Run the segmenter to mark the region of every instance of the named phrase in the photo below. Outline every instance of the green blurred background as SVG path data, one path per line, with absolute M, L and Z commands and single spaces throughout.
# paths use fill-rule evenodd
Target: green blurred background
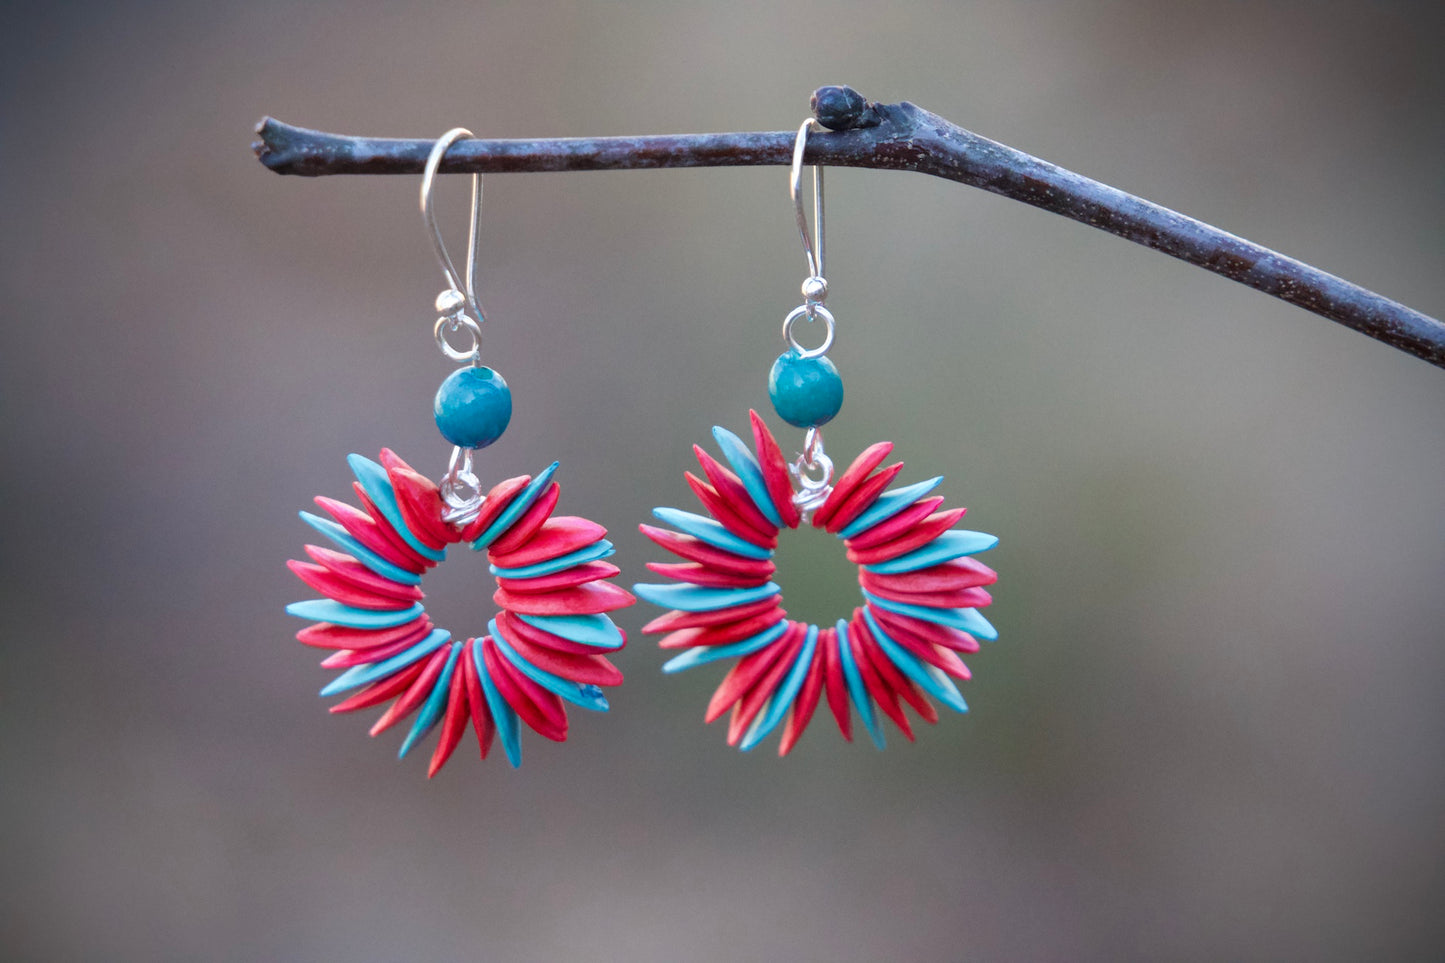
M 330 717 L 315 693 L 327 677 L 281 608 L 308 593 L 283 567 L 311 534 L 295 517 L 315 493 L 346 493 L 345 454 L 390 447 L 435 476 L 448 455 L 429 418 L 430 393 L 450 368 L 429 342 L 438 274 L 416 211 L 416 178 L 281 178 L 262 169 L 247 146 L 260 115 L 352 134 L 432 136 L 458 124 L 495 137 L 794 128 L 818 84 L 849 83 L 874 100 L 911 100 L 981 133 L 1257 240 L 1436 315 L 1445 310 L 1442 33 L 1435 4 L 1303 3 L 308 3 L 8 4 L 1 15 L 0 256 L 0 505 L 0 955 L 13 960 L 223 960 L 1422 959 L 1445 948 L 1445 697 L 1445 372 L 1292 307 L 1075 223 L 922 175 L 846 170 L 829 173 L 829 270 L 848 400 L 827 441 L 841 459 L 881 437 L 896 441 L 908 482 L 940 473 L 971 526 L 998 534 L 997 642 L 971 660 L 970 711 L 879 752 L 843 742 L 821 716 L 791 758 L 737 753 L 700 720 L 717 668 L 663 679 L 653 641 L 634 635 L 610 715 L 576 714 L 566 746 L 527 737 L 523 769 L 476 761 L 471 737 L 437 780 L 357 717 Z M 561 460 L 562 510 L 609 525 L 628 581 L 659 555 L 634 529 L 654 504 L 687 504 L 682 474 L 713 423 L 744 430 L 804 273 L 781 168 L 489 176 L 483 221 L 487 356 L 514 386 L 515 420 L 480 466 L 492 480 Z M 836 545 L 798 535 L 779 573 L 796 615 L 823 618 L 852 607 L 851 574 Z M 429 579 L 441 622 L 477 633 L 491 608 L 482 560 L 468 554 Z M 451 177 L 440 194 L 444 223 L 460 238 L 466 182 Z M 618 620 L 633 632 L 652 614 L 640 606 Z

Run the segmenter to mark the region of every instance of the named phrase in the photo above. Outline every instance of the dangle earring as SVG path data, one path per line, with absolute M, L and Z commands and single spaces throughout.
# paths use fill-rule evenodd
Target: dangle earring
M 359 507 L 321 496 L 314 500 L 331 518 L 303 512 L 300 517 L 336 547 L 304 546 L 310 561 L 289 561 L 288 568 L 324 598 L 293 603 L 287 613 L 315 622 L 296 636 L 304 644 L 333 651 L 321 666 L 345 670 L 321 690 L 322 696 L 353 692 L 329 710 L 339 714 L 389 703 L 370 731 L 374 736 L 416 713 L 399 751 L 402 757 L 435 727 L 442 729 L 427 773 L 434 776 L 461 741 L 470 719 L 484 759 L 497 735 L 512 766 L 521 764 L 520 724 L 524 722 L 549 740 L 565 741 L 568 723 L 563 701 L 601 712 L 609 708 L 599 686 L 621 684 L 622 674 L 604 657 L 627 640 L 606 614 L 636 601 L 629 593 L 607 581 L 620 571 L 602 559 L 614 554 L 603 527 L 585 518 L 552 515 L 559 496 L 555 462 L 536 475 L 509 478 L 484 491 L 474 468 L 474 453 L 500 438 L 511 418 L 512 400 L 505 379 L 481 362 L 481 324 L 485 319 L 475 291 L 482 176 L 474 173 L 465 286 L 448 254 L 434 215 L 432 195 L 436 172 L 449 147 L 472 133 L 459 127 L 441 136 L 427 159 L 421 189 L 421 211 L 448 286 L 437 296 L 433 338 L 447 358 L 467 363 L 445 379 L 435 396 L 433 415 L 442 434 L 454 446 L 447 472 L 437 485 L 385 448 L 378 463 L 355 453 L 348 457 Z M 482 637 L 453 642 L 450 631 L 433 625 L 423 606 L 422 575 L 445 559 L 446 548 L 461 541 L 486 554 L 496 582 L 492 600 L 499 609 Z
M 904 704 L 931 724 L 939 717 L 928 696 L 961 713 L 967 708 L 953 680 L 971 677 L 958 653 L 971 653 L 998 634 L 977 609 L 989 604 L 996 573 L 973 557 L 998 543 L 990 534 L 953 529 L 965 509 L 943 510 L 941 496 L 929 496 L 942 477 L 888 490 L 902 463 L 879 468 L 894 446 L 882 441 L 864 450 L 837 479 L 823 445 L 821 427 L 839 412 L 843 398 L 842 380 L 826 352 L 834 341 L 835 318 L 825 306 L 823 168 L 814 166 L 815 253 L 801 199 L 801 173 L 811 118 L 798 129 L 790 172 L 790 195 L 810 272 L 802 287 L 804 303 L 786 316 L 781 329 L 788 348 L 771 367 L 768 393 L 779 417 L 806 432 L 802 453 L 790 464 L 761 417 L 750 411 L 752 447 L 722 426 L 712 430 L 728 468 L 697 445 L 693 450 L 707 480 L 685 473 L 686 481 L 709 514 L 705 516 L 670 508 L 655 508 L 653 515 L 676 530 L 640 525 L 642 533 L 683 561 L 647 565 L 674 583 L 634 585 L 638 597 L 670 611 L 643 627 L 643 632 L 663 634 L 661 648 L 684 650 L 662 666 L 669 673 L 737 656 L 706 709 L 707 723 L 731 710 L 727 742 L 749 751 L 783 722 L 779 755 L 787 754 L 803 734 L 823 694 L 845 739 L 851 740 L 850 699 L 875 745 L 883 749 L 885 739 L 875 707 L 913 739 Z M 806 522 L 838 536 L 857 569 L 863 604 L 829 628 L 788 620 L 772 560 L 780 531 Z M 798 322 L 823 325 L 822 341 L 812 349 L 798 343 Z

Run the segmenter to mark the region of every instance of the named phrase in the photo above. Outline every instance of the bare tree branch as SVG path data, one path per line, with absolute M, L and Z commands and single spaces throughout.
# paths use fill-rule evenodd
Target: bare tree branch
M 967 184 L 1062 215 L 1226 277 L 1354 329 L 1445 368 L 1445 323 L 1335 276 L 1204 223 L 978 135 L 911 104 L 871 104 L 847 87 L 824 87 L 814 94 L 814 111 L 830 132 L 809 138 L 805 163 L 920 172 Z M 578 171 L 790 164 L 794 132 L 785 131 L 620 137 L 458 141 L 439 168 L 445 173 Z M 433 139 L 391 139 L 343 136 L 290 126 L 267 117 L 256 127 L 260 140 L 252 146 L 263 165 L 279 173 L 312 176 L 336 174 L 421 174 Z

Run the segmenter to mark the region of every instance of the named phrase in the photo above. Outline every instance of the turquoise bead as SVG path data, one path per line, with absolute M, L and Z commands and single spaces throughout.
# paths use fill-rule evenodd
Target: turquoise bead
M 502 376 L 489 367 L 465 367 L 452 372 L 437 390 L 434 403 L 435 420 L 442 435 L 452 444 L 466 448 L 483 448 L 497 440 L 507 428 L 512 412 L 512 402 L 510 390 Z
M 794 350 L 789 350 L 775 361 L 769 374 L 769 393 L 776 412 L 786 422 L 800 428 L 819 427 L 833 419 L 840 411 L 843 400 L 843 387 L 840 375 L 832 361 L 825 356 L 804 359 Z

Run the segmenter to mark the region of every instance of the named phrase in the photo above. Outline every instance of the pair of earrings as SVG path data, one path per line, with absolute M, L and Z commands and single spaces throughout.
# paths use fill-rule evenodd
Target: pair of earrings
M 801 199 L 801 175 L 811 117 L 797 130 L 788 185 L 808 266 L 801 305 L 786 315 L 781 331 L 788 347 L 771 367 L 768 393 L 780 418 L 806 431 L 802 453 L 790 462 L 760 416 L 750 411 L 751 445 L 723 426 L 712 429 L 723 461 L 693 446 L 704 477 L 684 474 L 707 514 L 658 507 L 654 516 L 671 528 L 640 525 L 642 533 L 680 560 L 646 566 L 669 583 L 634 585 L 637 596 L 668 611 L 642 628 L 677 654 L 662 666 L 668 674 L 724 659 L 736 659 L 707 706 L 706 722 L 730 712 L 728 743 L 750 750 L 781 725 L 780 756 L 794 747 L 824 697 L 845 739 L 852 739 L 850 702 L 876 746 L 883 748 L 882 714 L 913 739 L 905 705 L 931 724 L 939 718 L 930 697 L 959 712 L 967 709 L 954 681 L 970 678 L 961 657 L 997 635 L 978 609 L 988 605 L 996 573 L 973 557 L 998 543 L 994 536 L 953 528 L 965 512 L 932 494 L 942 477 L 889 489 L 903 463 L 882 467 L 893 446 L 883 441 L 864 450 L 836 477 L 820 431 L 842 408 L 843 382 L 828 356 L 836 321 L 825 305 L 823 172 L 814 166 L 815 248 Z M 448 286 L 436 299 L 435 343 L 449 359 L 466 363 L 445 379 L 434 398 L 435 423 L 454 448 L 446 474 L 436 484 L 385 448 L 377 460 L 350 455 L 357 506 L 321 496 L 315 500 L 330 518 L 302 511 L 301 518 L 335 546 L 306 545 L 308 560 L 287 563 L 322 598 L 293 603 L 287 613 L 314 622 L 296 636 L 302 643 L 331 651 L 322 667 L 343 670 L 320 694 L 348 696 L 330 708 L 335 714 L 385 705 L 372 735 L 411 719 L 400 756 L 439 727 L 428 775 L 435 775 L 472 727 L 484 759 L 498 739 L 513 767 L 521 764 L 521 723 L 550 740 L 566 740 L 568 703 L 597 712 L 609 709 L 601 687 L 619 685 L 623 676 L 606 656 L 627 644 L 610 615 L 636 599 L 609 580 L 620 574 L 604 527 L 582 517 L 558 515 L 557 464 L 485 487 L 475 473 L 475 453 L 500 438 L 510 421 L 512 401 L 505 379 L 480 361 L 482 311 L 475 289 L 482 177 L 474 173 L 466 279 L 459 276 L 442 240 L 431 203 L 436 172 L 450 145 L 472 133 L 459 127 L 441 136 L 428 156 L 421 187 L 421 210 Z M 863 604 L 827 628 L 787 619 L 772 559 L 781 532 L 804 523 L 837 535 L 857 569 Z M 422 577 L 460 542 L 487 553 L 498 611 L 483 636 L 460 640 L 432 623 L 423 605 Z M 798 324 L 822 325 L 821 344 L 807 349 L 798 339 Z

